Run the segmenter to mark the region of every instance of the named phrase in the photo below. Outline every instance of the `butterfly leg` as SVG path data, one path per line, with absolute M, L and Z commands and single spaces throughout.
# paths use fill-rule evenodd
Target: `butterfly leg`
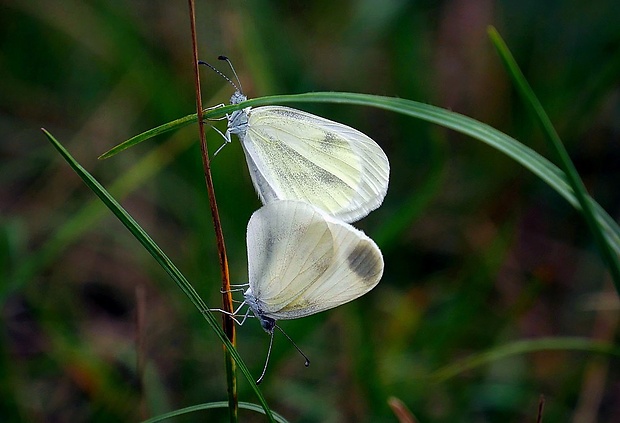
M 226 290 L 220 289 L 220 293 L 223 294 L 230 292 L 236 292 L 245 291 L 245 288 L 232 288 L 234 289 Z
M 214 110 L 218 108 L 225 107 L 225 104 L 221 103 L 204 109 L 205 111 L 208 110 Z
M 255 317 L 253 316 L 249 316 L 250 309 L 248 306 L 248 309 L 247 309 L 245 314 L 243 318 L 239 324 L 241 327 L 248 317 Z
M 238 319 L 239 312 L 244 305 L 246 305 L 246 301 L 243 301 L 236 310 L 232 312 L 232 313 L 222 309 L 217 308 L 213 309 L 209 309 L 209 311 L 214 312 L 219 312 L 225 314 L 229 316 L 240 326 L 245 322 L 248 316 L 249 312 L 249 307 L 248 309 L 244 315 L 242 320 L 240 322 Z
M 204 109 L 203 111 L 209 111 L 224 107 L 225 107 L 225 104 L 221 103 Z M 228 119 L 228 117 L 227 115 L 216 118 L 207 118 L 204 120 L 211 121 L 218 121 Z
M 219 152 L 226 144 L 231 142 L 231 137 L 227 130 L 226 135 L 214 126 L 209 124 L 209 126 L 217 132 L 225 141 L 223 145 L 218 148 L 214 155 L 214 158 Z M 229 115 L 227 114 L 218 118 L 208 118 L 207 121 L 214 121 L 229 120 Z M 213 106 L 205 109 L 206 110 L 212 110 L 226 106 L 222 103 Z
M 230 316 L 231 319 L 235 321 L 236 324 L 240 326 L 242 325 L 234 314 L 226 311 L 222 309 L 214 308 L 216 309 L 209 309 L 209 311 L 214 312 L 219 312 L 227 315 Z
M 226 135 L 220 131 L 220 130 L 215 127 L 211 125 L 211 126 L 218 134 L 224 138 L 225 142 L 218 148 L 214 154 L 214 158 L 220 151 L 221 149 L 229 143 L 231 142 L 230 134 L 227 130 Z
M 232 284 L 229 286 L 233 289 L 228 290 L 224 290 L 220 289 L 220 293 L 225 294 L 223 293 L 231 292 L 235 292 L 244 291 L 249 285 L 249 283 L 245 283 L 247 284 L 240 284 L 234 285 L 236 284 Z

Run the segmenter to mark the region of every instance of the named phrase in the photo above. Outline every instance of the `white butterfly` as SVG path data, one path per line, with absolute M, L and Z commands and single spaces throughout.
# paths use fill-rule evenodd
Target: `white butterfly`
M 363 133 L 346 125 L 295 109 L 282 106 L 263 106 L 254 108 L 248 107 L 228 115 L 228 128 L 224 136 L 226 143 L 231 142 L 231 134 L 236 134 L 240 139 L 247 161 L 251 178 L 263 204 L 267 204 L 277 200 L 297 200 L 307 202 L 346 222 L 356 222 L 381 205 L 387 192 L 389 176 L 389 163 L 386 155 L 379 145 Z M 231 83 L 237 89 L 231 98 L 231 104 L 237 104 L 248 99 L 239 87 L 215 68 L 207 64 Z M 220 55 L 220 60 L 225 60 L 230 64 L 228 58 Z
M 352 226 L 337 219 L 307 203 L 296 201 L 274 201 L 255 212 L 248 223 L 247 236 L 249 287 L 244 293 L 244 301 L 235 314 L 245 305 L 249 307 L 246 318 L 250 310 L 260 322 L 264 330 L 271 335 L 269 351 L 277 321 L 303 317 L 336 307 L 362 296 L 378 284 L 383 273 L 384 264 L 381 252 L 373 240 Z M 258 383 L 265 374 L 264 369 Z

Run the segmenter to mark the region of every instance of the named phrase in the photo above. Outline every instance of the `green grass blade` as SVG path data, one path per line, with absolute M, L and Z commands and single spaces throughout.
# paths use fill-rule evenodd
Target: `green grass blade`
M 582 213 L 595 240 L 600 252 L 610 271 L 616 290 L 620 295 L 620 259 L 618 253 L 614 253 L 613 248 L 605 236 L 604 231 L 596 217 L 594 208 L 589 198 L 585 187 L 581 178 L 551 121 L 526 79 L 504 41 L 494 27 L 490 27 L 488 33 L 508 73 L 526 105 L 534 114 L 543 131 L 545 137 L 551 150 L 556 156 L 579 203 Z
M 410 100 L 363 94 L 335 92 L 317 92 L 293 95 L 281 95 L 257 98 L 235 105 L 229 105 L 205 111 L 205 118 L 214 118 L 245 107 L 280 104 L 310 102 L 321 102 L 359 105 L 380 108 L 431 122 L 464 134 L 483 142 L 505 154 L 535 174 L 568 201 L 576 210 L 581 210 L 581 205 L 569 183 L 564 172 L 548 160 L 515 139 L 488 125 L 466 116 L 434 106 Z M 591 198 L 587 197 L 595 212 L 597 221 L 603 231 L 608 243 L 616 253 L 620 255 L 620 226 Z M 119 152 L 131 146 L 130 141 L 138 138 L 143 141 L 149 138 L 147 134 L 153 131 L 148 131 L 118 145 L 109 151 Z M 160 133 L 180 128 L 181 124 L 170 123 L 156 128 Z M 197 120 L 195 114 L 173 122 L 183 122 L 182 126 Z M 105 153 L 109 158 L 112 154 Z
M 218 324 L 214 316 L 194 288 L 175 265 L 133 218 L 106 190 L 95 178 L 86 171 L 48 131 L 42 129 L 50 142 L 86 184 L 114 214 L 163 268 L 195 306 L 226 347 L 247 379 L 258 398 L 270 422 L 275 420 L 261 392 L 258 388 L 250 372 L 237 351 L 228 339 Z
M 552 338 L 544 338 L 518 341 L 489 350 L 482 353 L 473 355 L 457 362 L 441 368 L 434 372 L 431 377 L 434 381 L 441 382 L 446 380 L 466 371 L 485 365 L 492 362 L 512 356 L 541 351 L 558 350 L 566 350 L 585 351 L 620 356 L 620 348 L 608 343 L 581 338 L 571 338 L 573 337 L 561 338 L 556 337 Z
M 10 277 L 10 282 L 0 287 L 0 304 L 4 301 L 10 293 L 20 288 L 53 262 L 62 252 L 85 232 L 90 227 L 100 220 L 106 212 L 104 205 L 97 199 L 93 199 L 76 212 L 71 219 L 57 226 L 54 231 L 54 237 L 46 240 L 37 250 L 24 260 L 20 262 Z M 182 151 L 189 147 L 191 139 L 184 137 L 180 138 L 176 137 L 152 150 L 135 163 L 125 172 L 121 174 L 111 183 L 109 191 L 114 197 L 122 199 L 158 172 L 178 155 Z
M 228 408 L 228 402 L 222 401 L 218 402 L 207 403 L 186 407 L 148 419 L 141 423 L 155 423 L 175 417 L 198 411 L 211 409 L 224 408 Z M 258 412 L 264 414 L 264 410 L 259 406 L 255 404 L 244 402 L 239 402 L 239 408 Z M 289 423 L 286 419 L 277 413 L 272 412 L 275 421 L 279 423 Z
M 196 114 L 183 117 L 151 129 L 133 137 L 111 149 L 98 157 L 100 159 L 105 159 L 110 157 L 145 140 L 149 139 L 172 130 L 177 130 L 197 121 Z
M 505 154 L 532 172 L 539 177 L 569 202 L 576 209 L 581 210 L 581 206 L 570 185 L 564 172 L 548 160 L 515 139 L 488 125 L 463 115 L 433 106 L 409 100 L 354 93 L 309 93 L 305 94 L 266 97 L 249 100 L 243 103 L 241 107 L 275 104 L 306 102 L 327 102 L 343 104 L 354 104 L 375 107 L 407 115 L 431 122 L 470 136 L 487 144 Z M 601 226 L 609 243 L 618 255 L 620 252 L 620 226 L 594 200 L 588 197 L 596 213 L 598 222 Z M 240 109 L 240 105 L 222 107 L 220 112 L 231 112 L 233 107 Z

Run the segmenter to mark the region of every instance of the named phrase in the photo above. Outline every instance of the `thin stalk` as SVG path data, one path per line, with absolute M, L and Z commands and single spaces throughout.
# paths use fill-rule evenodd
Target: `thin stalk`
M 236 346 L 235 326 L 231 316 L 233 309 L 227 257 L 223 233 L 216 200 L 211 171 L 202 113 L 203 112 L 200 79 L 198 65 L 198 53 L 196 29 L 195 8 L 195 0 L 188 0 L 189 8 L 193 54 L 193 61 L 196 102 L 201 152 L 205 179 L 216 239 L 222 279 L 222 309 L 228 313 L 221 313 L 223 330 L 233 346 Z M 224 345 L 228 392 L 229 415 L 231 423 L 236 423 L 238 419 L 238 403 L 236 369 L 236 365 L 228 350 Z
M 136 327 L 135 331 L 136 351 L 136 365 L 140 396 L 140 415 L 142 420 L 146 420 L 148 418 L 149 414 L 146 397 L 147 395 L 145 381 L 145 354 L 146 348 L 145 344 L 146 298 L 145 290 L 144 286 L 140 284 L 135 288 L 136 306 Z

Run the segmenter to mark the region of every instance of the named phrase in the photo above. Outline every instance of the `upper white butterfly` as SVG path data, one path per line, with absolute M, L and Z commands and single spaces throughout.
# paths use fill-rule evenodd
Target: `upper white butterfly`
M 353 128 L 306 112 L 282 106 L 264 106 L 254 108 L 248 107 L 228 115 L 228 127 L 224 137 L 228 143 L 232 134 L 236 134 L 241 141 L 248 165 L 252 181 L 263 203 L 268 204 L 276 200 L 297 200 L 313 204 L 329 214 L 349 223 L 359 220 L 381 205 L 387 192 L 389 177 L 389 163 L 386 155 L 379 145 L 368 136 Z M 236 89 L 231 98 L 231 104 L 237 104 L 247 99 L 239 87 L 226 78 Z M 221 55 L 220 59 L 231 62 Z

